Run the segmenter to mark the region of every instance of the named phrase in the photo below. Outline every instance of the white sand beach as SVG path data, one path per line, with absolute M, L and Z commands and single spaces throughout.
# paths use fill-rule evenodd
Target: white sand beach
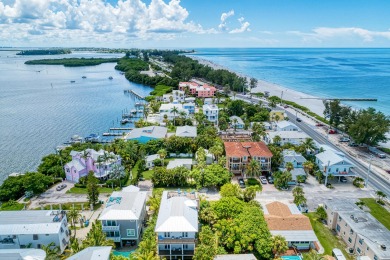
M 323 101 L 319 99 L 304 99 L 307 98 L 317 98 L 317 97 L 310 95 L 297 91 L 269 82 L 262 80 L 258 80 L 257 87 L 252 89 L 252 93 L 257 93 L 267 91 L 269 92 L 270 96 L 276 96 L 281 97 L 283 90 L 283 94 L 282 98 L 285 100 L 291 101 L 306 107 L 318 115 L 323 116 L 324 106 Z M 188 56 L 198 61 L 202 64 L 209 66 L 215 69 L 224 69 L 237 74 L 242 77 L 250 78 L 249 76 L 240 74 L 230 69 L 220 65 L 212 62 L 208 60 L 202 59 L 195 56 Z

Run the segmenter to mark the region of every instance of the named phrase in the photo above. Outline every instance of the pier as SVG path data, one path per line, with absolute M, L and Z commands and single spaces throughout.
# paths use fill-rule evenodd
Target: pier
M 117 128 L 110 128 L 110 131 L 120 131 L 133 130 L 133 128 L 119 128 L 115 127 Z
M 113 133 L 108 132 L 101 134 L 104 136 L 121 136 L 124 134 L 122 133 Z
M 135 96 L 140 99 L 146 99 L 144 97 L 138 94 L 132 90 L 124 90 L 124 93 L 129 93 Z

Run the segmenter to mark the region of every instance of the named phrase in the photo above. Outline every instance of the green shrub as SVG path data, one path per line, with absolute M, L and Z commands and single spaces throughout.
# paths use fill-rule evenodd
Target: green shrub
M 247 185 L 250 186 L 260 185 L 260 184 L 259 180 L 258 180 L 254 178 L 248 178 L 247 181 Z

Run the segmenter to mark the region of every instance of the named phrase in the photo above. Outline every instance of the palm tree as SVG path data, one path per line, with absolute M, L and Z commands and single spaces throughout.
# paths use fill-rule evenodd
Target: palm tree
M 308 260 L 323 260 L 328 259 L 324 257 L 326 256 L 318 255 L 320 254 L 316 253 L 318 252 L 312 249 L 309 253 L 305 255 L 305 260 L 307 256 Z
M 247 164 L 246 169 L 246 174 L 251 177 L 258 176 L 261 174 L 260 163 L 256 160 L 253 159 Z
M 383 203 L 383 199 L 387 197 L 387 195 L 382 191 L 376 191 L 376 195 L 378 196 L 378 202 L 382 204 Z
M 215 146 L 210 147 L 209 152 L 213 154 L 217 161 L 218 161 L 220 155 L 221 156 L 223 153 L 223 149 L 222 145 L 218 144 L 213 145 Z
M 294 168 L 294 166 L 292 162 L 287 162 L 285 165 L 286 170 L 289 172 L 291 172 Z
M 120 185 L 121 187 L 121 184 L 120 179 L 125 176 L 124 167 L 120 165 L 116 164 L 115 164 L 111 167 L 110 178 L 112 180 L 119 180 Z
M 63 259 L 67 259 L 68 257 L 73 255 L 79 252 L 83 249 L 78 240 L 76 239 L 71 239 L 69 245 L 68 249 L 65 250 L 65 254 L 66 254 Z
M 297 206 L 301 205 L 306 204 L 307 201 L 304 195 L 304 191 L 303 191 L 302 187 L 298 186 L 293 189 L 294 202 Z
M 100 221 L 95 221 L 97 222 L 93 223 L 91 229 L 88 233 L 85 240 L 84 239 L 82 243 L 84 248 L 94 246 L 111 246 L 115 249 L 115 243 L 111 240 L 106 239 L 106 235 L 102 230 L 102 225 Z
M 316 148 L 315 144 L 313 139 L 309 138 L 308 138 L 306 139 L 305 140 L 305 141 L 301 143 L 301 145 L 303 149 L 305 152 L 305 153 L 309 150 L 311 152 L 313 152 Z
M 77 237 L 76 236 L 76 229 L 75 225 L 76 223 L 81 217 L 80 211 L 73 207 L 67 212 L 67 217 L 68 217 L 72 224 L 71 226 L 74 228 L 74 234 L 73 238 Z
M 264 125 L 261 123 L 254 123 L 252 127 L 252 134 L 254 141 L 259 141 L 262 139 L 259 137 L 264 137 L 266 133 L 264 129 Z
M 296 177 L 297 179 L 298 186 L 300 186 L 300 184 L 305 182 L 306 181 L 306 177 L 303 175 L 299 175 Z
M 203 170 L 205 168 L 206 164 L 206 155 L 205 150 L 201 147 L 199 147 L 196 153 L 197 165 L 199 169 Z
M 164 166 L 164 160 L 167 155 L 167 151 L 164 149 L 160 149 L 157 153 L 159 156 L 161 160 L 162 166 Z
M 303 166 L 307 173 L 312 174 L 312 172 L 314 168 L 314 163 L 311 161 L 307 161 L 303 163 Z
M 176 114 L 180 112 L 179 111 L 177 107 L 175 105 L 171 110 L 170 112 L 173 113 L 173 117 L 174 115 L 173 119 L 173 123 L 175 126 L 175 122 Z
M 149 113 L 149 108 L 145 106 L 144 105 L 143 114 L 143 115 L 145 119 L 146 120 Z
M 237 118 L 234 118 L 233 120 L 233 124 L 234 132 L 236 132 L 237 126 L 237 122 L 238 122 Z
M 248 202 L 252 200 L 256 197 L 257 192 L 261 192 L 262 190 L 262 186 L 260 185 L 253 185 L 255 186 L 250 186 L 246 188 L 243 192 L 244 200 Z
M 60 250 L 58 246 L 56 246 L 54 242 L 52 242 L 47 245 L 42 245 L 42 250 L 44 250 L 46 254 L 46 260 L 54 260 L 58 259 L 60 254 Z
M 277 235 L 272 237 L 272 249 L 275 255 L 280 255 L 284 253 L 288 250 L 288 244 L 286 240 L 283 236 L 279 235 Z
M 183 123 L 183 125 L 186 125 L 186 119 L 187 115 L 185 111 L 180 111 L 179 114 L 182 119 Z
M 280 145 L 281 139 L 282 138 L 278 135 L 276 135 L 273 139 L 273 143 L 279 145 Z

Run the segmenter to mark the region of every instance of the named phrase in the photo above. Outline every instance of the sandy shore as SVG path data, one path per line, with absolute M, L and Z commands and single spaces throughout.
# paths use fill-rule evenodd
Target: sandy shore
M 318 115 L 323 116 L 324 106 L 322 100 L 314 99 L 303 99 L 306 98 L 317 98 L 314 96 L 310 95 L 297 91 L 269 82 L 262 80 L 258 80 L 257 87 L 252 89 L 252 93 L 255 93 L 267 91 L 270 93 L 270 96 L 276 96 L 281 97 L 285 100 L 291 101 L 306 107 Z M 249 76 L 240 74 L 230 69 L 220 65 L 212 62 L 208 60 L 202 59 L 195 56 L 188 56 L 198 61 L 202 64 L 209 66 L 215 69 L 224 69 L 237 74 L 242 77 L 250 78 Z M 281 95 L 283 90 L 283 96 Z

